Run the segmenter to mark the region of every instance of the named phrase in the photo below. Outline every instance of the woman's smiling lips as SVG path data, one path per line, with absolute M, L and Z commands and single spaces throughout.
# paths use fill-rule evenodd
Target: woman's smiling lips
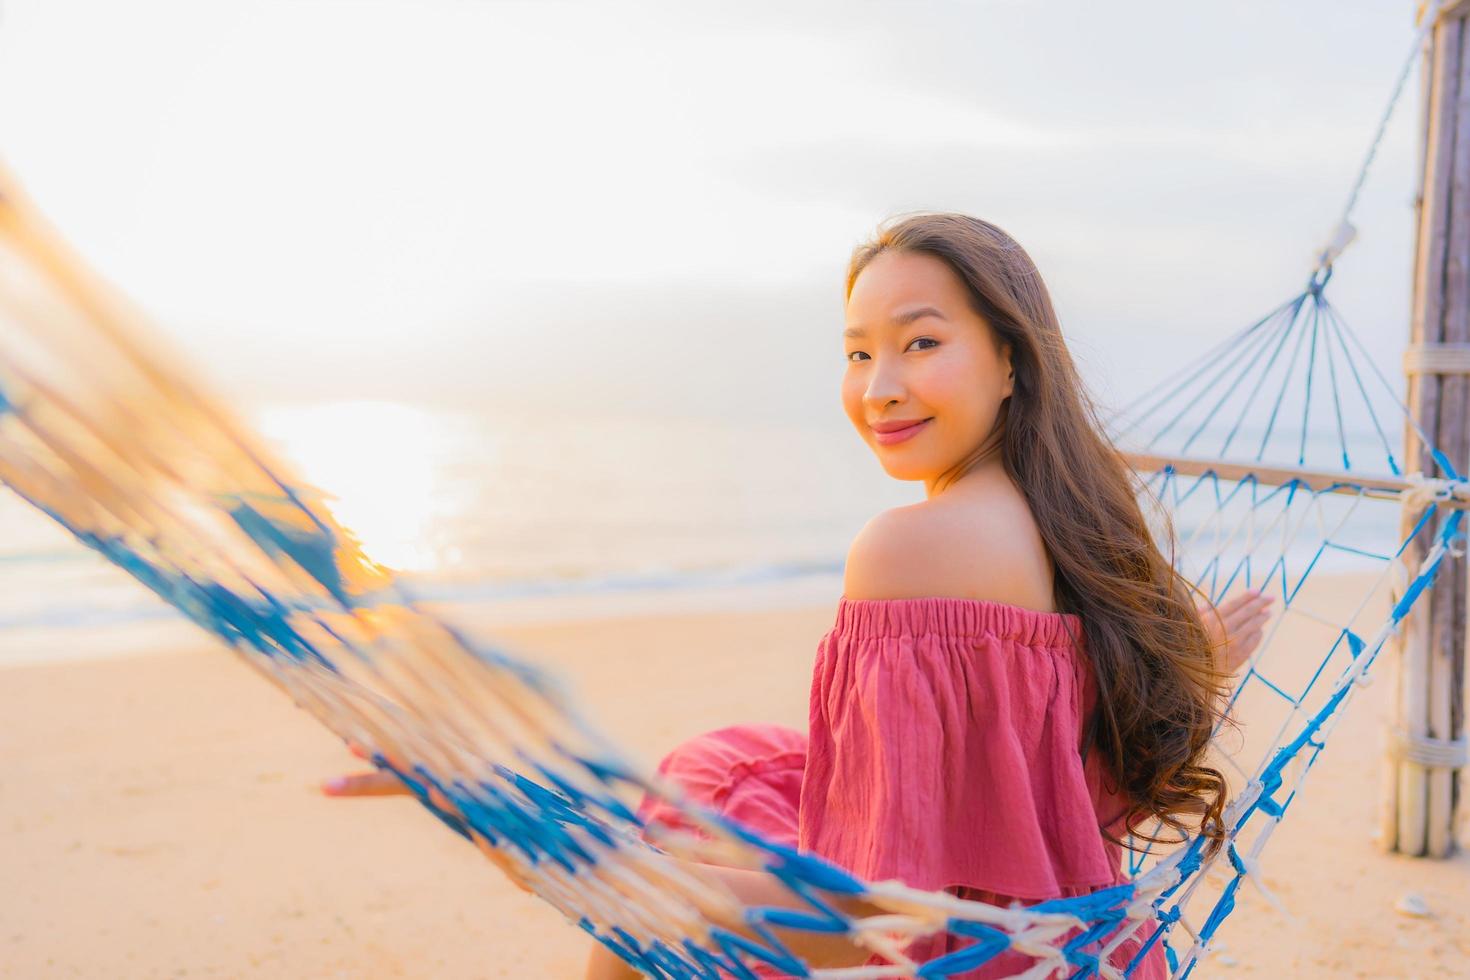
M 933 417 L 920 419 L 883 421 L 869 424 L 878 443 L 884 445 L 891 445 L 903 442 L 911 438 L 923 429 Z

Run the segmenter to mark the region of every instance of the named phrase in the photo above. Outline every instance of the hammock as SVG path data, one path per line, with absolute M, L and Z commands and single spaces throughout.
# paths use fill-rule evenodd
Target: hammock
M 1108 955 L 1132 935 L 1146 940 L 1125 974 L 1156 944 L 1165 943 L 1175 977 L 1189 976 L 1258 865 L 1262 851 L 1379 653 L 1456 542 L 1470 488 L 1417 428 L 1324 292 L 1338 247 L 1328 249 L 1304 290 L 1138 401 L 1112 424 L 1140 472 L 1139 494 L 1180 568 L 1212 598 L 1242 583 L 1278 592 L 1284 610 L 1245 672 L 1231 702 L 1275 705 L 1278 728 L 1254 726 L 1246 750 L 1220 756 L 1232 779 L 1227 846 L 1207 860 L 1200 836 L 1141 848 L 1130 860 L 1135 881 L 1086 896 L 1008 910 L 889 882 L 865 882 L 692 803 L 641 760 L 627 757 L 588 723 L 567 687 L 540 667 L 450 625 L 420 605 L 408 586 L 371 560 L 314 492 L 147 337 L 139 317 L 68 251 L 5 175 L 0 172 L 0 480 L 229 646 L 344 740 L 365 747 L 376 765 L 400 777 L 425 808 L 598 940 L 651 977 L 753 979 L 752 964 L 822 978 L 947 977 L 972 969 L 1010 949 L 1034 959 L 1026 977 L 1120 975 Z M 783 881 L 804 909 L 742 907 L 714 880 L 658 851 L 697 861 L 768 870 Z M 846 934 L 892 965 L 810 970 L 779 938 L 776 928 Z M 1375 582 L 1355 609 L 1318 608 L 1304 588 L 1312 571 L 1373 569 Z M 633 807 L 644 792 L 666 799 L 709 838 L 641 826 Z M 1405 474 L 1386 434 L 1401 424 L 1419 436 L 1418 459 L 1434 461 L 1443 477 Z M 914 938 L 943 930 L 971 939 L 969 946 L 925 963 L 912 962 L 902 950 Z M 1322 636 L 1309 661 L 1271 642 L 1288 618 L 1311 624 Z M 859 895 L 888 914 L 852 921 L 823 896 Z M 1367 612 L 1383 582 L 1395 590 L 1387 615 Z M 1418 518 L 1399 532 L 1392 523 L 1405 504 Z M 761 938 L 755 941 L 729 927 L 737 921 Z

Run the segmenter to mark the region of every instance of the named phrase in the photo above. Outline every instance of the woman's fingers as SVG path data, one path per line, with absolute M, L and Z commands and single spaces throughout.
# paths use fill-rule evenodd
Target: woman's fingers
M 1234 635 L 1249 629 L 1257 622 L 1262 622 L 1271 615 L 1270 609 L 1274 602 L 1274 597 L 1265 595 L 1252 591 L 1234 597 L 1224 602 L 1218 608 L 1227 634 Z
M 1239 635 L 1232 651 L 1232 660 L 1237 668 L 1246 662 L 1260 645 L 1263 638 L 1263 629 L 1255 628 Z
M 1232 597 L 1221 604 L 1218 608 L 1222 616 L 1228 623 L 1243 622 L 1249 620 L 1274 603 L 1274 597 L 1262 593 L 1256 590 L 1250 590 Z
M 1198 600 L 1197 609 L 1204 627 L 1210 635 L 1213 642 L 1218 643 L 1224 639 L 1224 634 L 1228 634 L 1228 624 L 1222 613 L 1222 608 L 1211 604 L 1208 600 Z
M 324 781 L 321 785 L 322 792 L 329 796 L 383 796 L 409 794 L 408 788 L 391 772 L 377 770 L 369 772 L 349 774 Z
M 1205 602 L 1200 604 L 1201 617 L 1214 643 L 1223 648 L 1222 655 L 1227 670 L 1233 672 L 1245 663 L 1260 645 L 1263 639 L 1265 626 L 1272 614 L 1271 608 L 1275 598 L 1255 589 L 1250 589 L 1237 594 L 1215 605 Z
M 1252 598 L 1252 592 L 1243 592 L 1224 600 L 1216 606 L 1217 609 L 1223 617 L 1228 617 L 1233 614 Z
M 1269 620 L 1269 613 L 1256 618 L 1240 629 L 1232 632 L 1230 640 L 1230 650 L 1229 657 L 1234 669 L 1245 663 L 1260 646 L 1263 641 L 1266 622 Z

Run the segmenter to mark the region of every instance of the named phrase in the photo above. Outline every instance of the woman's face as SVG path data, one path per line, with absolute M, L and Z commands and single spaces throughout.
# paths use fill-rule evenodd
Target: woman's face
M 972 309 L 964 283 L 945 261 L 922 252 L 885 251 L 872 260 L 857 277 L 847 303 L 844 345 L 848 361 L 841 389 L 845 412 L 889 475 L 901 480 L 922 480 L 932 493 L 937 479 L 960 465 L 978 449 L 993 426 L 1003 402 L 1013 391 L 1009 351 L 982 317 Z

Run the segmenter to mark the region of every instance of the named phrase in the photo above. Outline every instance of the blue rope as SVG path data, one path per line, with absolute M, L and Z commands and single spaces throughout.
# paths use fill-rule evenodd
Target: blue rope
M 1259 337 L 1254 347 L 1242 347 L 1235 361 L 1225 367 L 1227 371 L 1247 355 L 1251 355 L 1249 360 L 1225 389 L 1219 398 L 1181 448 L 1181 453 L 1188 453 L 1195 440 L 1202 434 L 1228 399 L 1235 394 L 1240 383 L 1248 374 L 1260 357 L 1269 347 L 1272 334 L 1268 330 Z M 1283 323 L 1283 328 L 1289 329 L 1290 321 Z
M 1301 305 L 1307 294 L 1303 293 L 1292 302 L 1292 310 L 1287 327 L 1282 333 L 1279 341 L 1273 350 L 1269 359 L 1256 381 L 1230 431 L 1221 449 L 1220 456 L 1226 456 L 1251 406 L 1280 354 L 1281 350 L 1295 328 Z
M 1213 414 L 1226 399 L 1233 393 L 1233 389 L 1251 368 L 1259 357 L 1260 352 L 1269 348 L 1274 329 L 1269 329 L 1262 332 L 1255 340 L 1254 348 L 1249 345 L 1243 346 L 1234 359 L 1226 363 L 1216 374 L 1205 388 L 1185 404 L 1164 427 L 1155 434 L 1147 445 L 1152 446 L 1164 438 L 1184 416 L 1207 395 L 1217 382 L 1248 354 L 1253 350 L 1257 351 L 1236 377 L 1234 384 L 1228 386 L 1220 401 L 1200 425 L 1201 430 L 1208 424 Z M 1287 330 L 1290 326 L 1289 319 L 1282 324 Z
M 1345 431 L 1336 367 L 1334 350 L 1329 337 L 1324 347 L 1328 364 L 1336 423 L 1343 466 L 1344 470 L 1352 470 Z M 1330 333 L 1331 327 L 1331 313 L 1329 308 L 1328 315 Z
M 1119 420 L 1128 418 L 1138 405 L 1153 398 L 1159 391 L 1167 389 L 1166 393 L 1151 407 L 1125 428 L 1114 433 L 1119 437 L 1130 432 L 1204 373 L 1217 362 L 1217 357 L 1221 352 L 1236 348 L 1241 340 L 1249 336 L 1267 323 L 1289 305 L 1289 301 L 1233 335 L 1184 368 L 1184 378 L 1173 384 L 1164 383 L 1150 389 L 1115 414 Z
M 1310 348 L 1308 354 L 1306 380 L 1298 458 L 1298 466 L 1305 464 L 1305 455 L 1316 362 L 1317 342 L 1319 329 L 1320 305 L 1314 304 L 1312 316 Z
M 1388 459 L 1389 469 L 1395 476 L 1399 476 L 1398 461 L 1394 457 L 1394 447 L 1389 446 L 1388 435 L 1383 434 L 1383 426 L 1373 407 L 1373 401 L 1358 369 L 1358 365 L 1342 336 L 1352 334 L 1347 330 L 1347 326 L 1332 313 L 1332 306 L 1327 308 L 1327 321 L 1332 325 L 1333 333 L 1352 374 L 1352 381 L 1357 382 L 1358 394 L 1363 395 L 1363 403 L 1373 421 L 1373 429 L 1379 437 L 1379 443 L 1383 448 L 1383 453 Z M 1404 408 L 1404 417 L 1411 420 L 1408 408 Z M 1382 374 L 1378 377 L 1382 382 Z M 1398 404 L 1398 398 L 1393 399 Z
M 1305 328 L 1298 333 L 1296 342 L 1292 349 L 1292 353 L 1282 377 L 1282 384 L 1278 392 L 1269 417 L 1267 426 L 1255 459 L 1259 461 L 1263 459 L 1266 448 L 1270 440 L 1283 399 L 1290 384 L 1293 370 L 1302 347 L 1306 332 Z M 1317 309 L 1316 303 L 1312 309 Z
M 1337 320 L 1342 330 L 1360 351 L 1386 392 L 1403 414 L 1407 423 L 1415 433 L 1424 447 L 1435 462 L 1440 472 L 1445 478 L 1458 480 L 1464 478 L 1444 453 L 1439 449 L 1425 432 L 1403 401 L 1397 397 L 1394 389 L 1348 325 L 1332 309 L 1332 314 Z M 1395 475 L 1399 472 L 1395 463 L 1390 459 Z M 1427 467 L 1425 473 L 1430 473 Z

